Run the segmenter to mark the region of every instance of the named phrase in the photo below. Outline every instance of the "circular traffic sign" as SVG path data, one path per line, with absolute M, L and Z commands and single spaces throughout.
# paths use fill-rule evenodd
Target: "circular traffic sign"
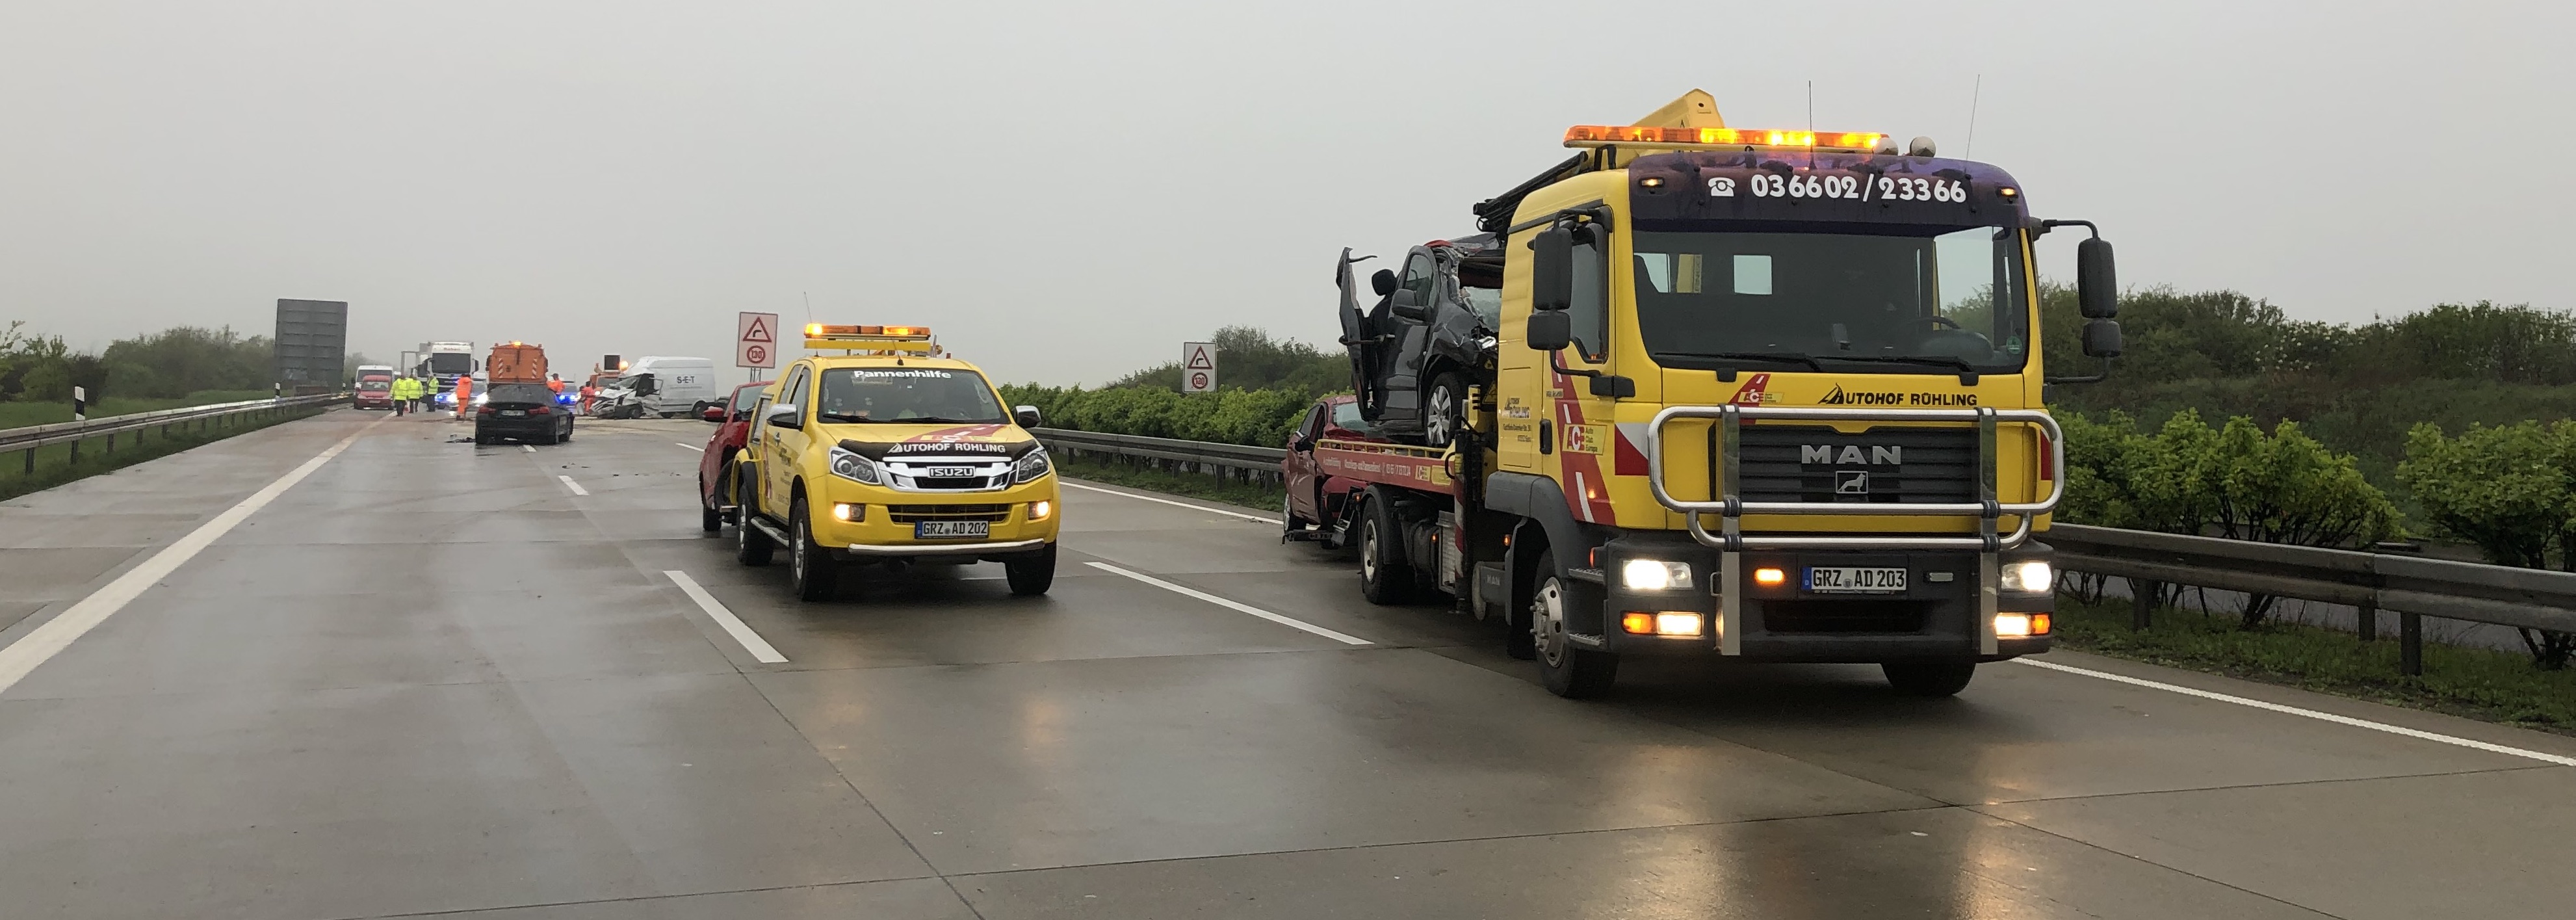
M 1208 375 L 1204 372 L 1193 372 L 1190 376 L 1190 387 L 1194 390 L 1204 390 L 1209 388 Z
M 765 365 L 767 361 L 767 353 L 765 347 L 760 345 L 751 345 L 746 348 L 746 356 L 749 362 L 756 365 Z

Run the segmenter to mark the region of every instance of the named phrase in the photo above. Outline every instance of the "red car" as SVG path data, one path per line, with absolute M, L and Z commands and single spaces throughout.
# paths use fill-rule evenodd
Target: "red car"
M 719 426 L 702 451 L 698 482 L 702 506 L 702 526 L 705 532 L 720 532 L 733 505 L 734 491 L 733 475 L 735 455 L 746 445 L 751 424 L 750 415 L 762 393 L 774 380 L 738 385 L 726 404 L 706 406 L 702 418 Z
M 1317 440 L 1382 442 L 1373 425 L 1363 418 L 1354 395 L 1330 395 L 1317 400 L 1290 437 L 1282 469 L 1286 495 L 1283 519 L 1287 532 L 1305 539 L 1318 539 L 1330 546 L 1338 545 L 1339 533 L 1332 523 L 1337 521 L 1348 496 L 1362 485 L 1340 477 L 1324 475 L 1316 466 L 1312 448 Z
M 392 409 L 391 397 L 392 377 L 377 375 L 369 375 L 359 380 L 354 393 L 354 407 L 360 409 Z

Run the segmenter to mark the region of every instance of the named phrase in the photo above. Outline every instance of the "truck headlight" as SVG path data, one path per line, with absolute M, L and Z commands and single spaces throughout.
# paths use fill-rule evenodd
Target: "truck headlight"
M 1013 465 L 1013 484 L 1022 484 L 1033 481 L 1047 474 L 1052 468 L 1045 449 L 1040 447 L 1023 456 Z
M 2048 561 L 2033 560 L 2007 563 L 2002 566 L 1998 585 L 2002 591 L 2022 593 L 2046 593 L 2053 590 L 2053 569 Z
M 1623 586 L 1629 590 L 1667 590 L 1692 586 L 1692 569 L 1688 563 L 1640 559 L 1630 559 L 1623 564 L 1621 572 Z
M 834 446 L 829 454 L 829 468 L 834 475 L 860 483 L 873 485 L 882 483 L 878 465 L 868 458 L 842 447 Z

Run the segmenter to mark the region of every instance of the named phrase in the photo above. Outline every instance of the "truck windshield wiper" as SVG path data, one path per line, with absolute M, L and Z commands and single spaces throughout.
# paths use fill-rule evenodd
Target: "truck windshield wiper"
M 918 416 L 914 417 L 894 419 L 889 421 L 899 423 L 983 424 L 998 424 L 1000 420 L 996 419 L 981 420 L 934 416 Z
M 1931 365 L 1955 368 L 1963 372 L 1976 373 L 1976 367 L 1964 359 L 1953 356 L 1919 355 L 1888 356 L 1882 355 L 1827 355 L 1830 360 L 1887 363 L 1905 363 Z
M 878 423 L 886 421 L 867 417 L 828 412 L 817 412 L 817 420 L 851 423 Z
M 1668 357 L 1723 360 L 1755 360 L 1797 364 L 1803 364 L 1820 374 L 1825 370 L 1815 356 L 1794 352 L 1653 352 L 1649 355 L 1661 362 Z

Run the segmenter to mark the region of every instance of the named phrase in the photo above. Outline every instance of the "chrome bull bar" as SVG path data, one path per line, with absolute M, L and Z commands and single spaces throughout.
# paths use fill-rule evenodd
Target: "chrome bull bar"
M 1965 549 L 1979 552 L 1978 652 L 1996 655 L 1999 643 L 1991 622 L 1998 608 L 1999 551 L 2020 546 L 2031 537 L 2036 516 L 2052 511 L 2065 493 L 2065 441 L 2061 427 L 2046 413 L 2037 410 L 1957 409 L 1892 409 L 1874 410 L 1727 406 L 1673 406 L 1660 411 L 1649 424 L 1646 447 L 1651 492 L 1660 505 L 1686 515 L 1688 531 L 1698 543 L 1721 550 L 1719 640 L 1721 654 L 1741 655 L 1743 579 L 1740 553 L 1748 549 Z M 1969 422 L 1977 428 L 1979 501 L 1910 503 L 1757 502 L 1740 498 L 1741 426 L 1748 418 L 1822 422 Z M 1747 514 L 1867 516 L 1976 516 L 1980 522 L 1977 535 L 1847 535 L 1743 534 L 1740 519 Z M 1716 436 L 1714 501 L 1685 501 L 1672 496 L 1665 483 L 1664 434 L 1668 422 L 1684 418 L 1713 419 Z M 1998 424 L 2007 422 L 2039 425 L 2048 445 L 2053 473 L 2049 494 L 2037 502 L 2008 503 L 1997 500 Z M 2017 516 L 2016 529 L 2008 535 L 1999 534 L 1999 519 L 2007 515 Z M 1720 515 L 1721 533 L 1710 534 L 1702 519 L 1706 514 Z

